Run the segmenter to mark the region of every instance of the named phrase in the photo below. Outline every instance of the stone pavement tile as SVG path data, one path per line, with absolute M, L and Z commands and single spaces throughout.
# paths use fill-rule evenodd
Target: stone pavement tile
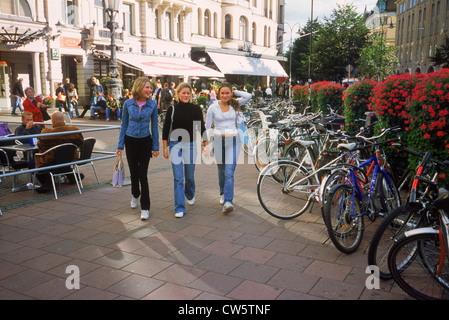
M 190 236 L 185 236 L 173 242 L 173 247 L 178 249 L 179 250 L 183 249 L 184 248 L 194 248 L 201 249 L 209 245 L 214 242 L 214 240 L 201 238 L 202 237 Z
M 37 220 L 35 219 L 37 218 L 28 216 L 15 214 L 16 215 L 13 215 L 9 218 L 2 221 L 5 225 L 20 227 L 24 224 L 31 223 Z
M 202 248 L 202 251 L 212 254 L 225 257 L 229 257 L 231 256 L 243 248 L 243 246 L 237 244 L 233 244 L 228 242 L 216 241 L 214 241 L 214 242 L 205 247 Z
M 255 248 L 265 248 L 269 243 L 273 241 L 273 238 L 256 235 L 250 234 L 244 234 L 232 242 L 233 243 L 245 246 L 251 246 Z
M 131 253 L 141 248 L 146 246 L 146 244 L 142 239 L 138 239 L 130 237 L 129 237 L 118 241 L 107 246 L 109 247 L 120 250 L 120 251 L 127 252 Z
M 236 239 L 243 235 L 243 233 L 229 230 L 221 229 L 220 229 L 215 230 L 215 231 L 204 236 L 204 238 L 214 240 L 225 241 L 232 242 Z
M 47 251 L 59 254 L 66 254 L 73 251 L 81 248 L 85 246 L 86 244 L 82 242 L 68 239 L 65 239 L 54 243 L 42 248 L 43 249 Z
M 87 238 L 91 237 L 100 233 L 100 231 L 96 229 L 95 229 L 79 227 L 75 229 L 67 232 L 59 236 L 66 238 L 64 239 L 69 239 L 75 241 L 81 241 Z
M 355 300 L 359 299 L 365 287 L 351 284 L 326 278 L 321 278 L 318 282 L 308 294 L 314 295 L 328 299 L 335 300 Z
M 102 246 L 107 246 L 113 243 L 115 243 L 119 241 L 124 239 L 125 237 L 124 235 L 107 233 L 108 232 L 102 232 L 95 235 L 85 239 L 83 239 L 83 242 L 90 244 Z
M 77 230 L 76 226 L 70 225 L 58 224 L 54 224 L 56 225 L 49 226 L 44 228 L 39 231 L 42 233 L 47 234 L 55 236 L 59 236 L 72 231 Z
M 292 300 L 296 301 L 311 300 L 325 300 L 324 298 L 315 296 L 300 292 L 291 290 L 284 290 L 277 298 L 277 300 Z
M 201 294 L 197 296 L 194 300 L 200 300 L 204 301 L 213 300 L 235 300 L 233 299 L 219 295 L 214 294 L 207 292 L 202 292 Z
M 279 268 L 274 267 L 261 264 L 256 264 L 252 262 L 244 262 L 228 274 L 232 276 L 240 278 L 250 280 L 261 283 L 266 283 L 270 279 L 279 271 Z
M 223 274 L 227 274 L 239 266 L 242 262 L 240 260 L 222 256 L 218 256 L 212 254 L 195 265 L 195 267 L 202 269 L 219 273 Z
M 42 300 L 60 300 L 72 293 L 72 290 L 67 289 L 66 284 L 66 279 L 54 278 L 46 282 L 38 285 L 30 289 L 25 291 L 24 294 L 37 299 Z
M 24 266 L 8 262 L 9 261 L 0 260 L 0 279 L 3 279 L 8 277 L 12 275 L 20 272 L 26 269 Z
M 12 242 L 5 240 L 0 239 L 0 255 L 1 255 L 7 252 L 13 251 L 17 249 L 22 247 L 23 245 L 19 243 Z M 2 225 L 2 229 L 3 231 L 3 227 Z
M 94 263 L 100 264 L 106 266 L 116 269 L 121 269 L 126 266 L 142 258 L 142 256 L 126 252 L 123 252 L 119 250 L 114 250 L 112 252 L 102 256 L 92 261 Z
M 9 241 L 10 242 L 14 242 L 18 243 L 22 241 L 30 239 L 40 235 L 40 233 L 30 230 L 23 229 L 19 228 L 15 228 L 14 231 L 0 234 L 0 239 Z M 3 226 L 2 224 L 2 228 L 3 230 Z
M 107 291 L 119 294 L 123 296 L 129 297 L 135 299 L 141 299 L 152 292 L 156 289 L 164 284 L 164 282 L 150 278 L 139 275 L 133 274 L 108 288 Z
M 280 227 L 275 223 L 279 222 L 281 224 L 285 222 L 282 222 L 277 219 L 279 221 L 275 221 L 273 228 L 272 228 L 263 234 L 263 236 L 268 237 L 279 239 L 290 240 L 294 240 L 297 236 L 298 235 L 291 232 L 282 227 Z
M 210 255 L 209 253 L 203 252 L 200 251 L 193 247 L 193 248 L 186 247 L 178 250 L 177 251 L 170 254 L 164 258 L 163 259 L 170 262 L 177 263 L 190 266 L 194 266 L 204 259 Z
M 179 264 L 174 264 L 152 277 L 163 281 L 176 284 L 183 286 L 186 286 L 204 274 L 207 271 L 194 267 L 181 265 Z
M 333 246 L 327 246 L 316 244 L 308 244 L 298 255 L 300 256 L 312 259 L 317 259 L 330 262 L 336 262 L 339 257 L 340 257 L 341 253 L 340 251 Z
M 273 226 L 269 223 L 264 222 L 260 223 L 245 222 L 233 230 L 240 232 L 247 233 L 260 236 L 262 235 L 272 228 Z
M 263 249 L 286 253 L 294 255 L 298 255 L 306 246 L 306 245 L 297 241 L 285 240 L 279 239 L 275 239 L 268 245 Z
M 283 269 L 294 271 L 303 272 L 314 260 L 302 257 L 301 257 L 283 253 L 278 253 L 268 261 L 264 264 L 271 266 Z
M 142 299 L 145 300 L 192 300 L 201 294 L 200 290 L 193 289 L 186 287 L 170 283 L 166 283 L 149 294 Z
M 53 276 L 33 269 L 27 269 L 20 272 L 14 274 L 1 280 L 0 281 L 0 287 L 8 289 L 19 293 L 23 293 L 28 290 L 38 285 L 48 281 L 54 278 Z
M 340 281 L 344 281 L 352 269 L 352 267 L 337 264 L 318 260 L 314 260 L 306 269 L 303 274 L 309 275 L 313 275 L 335 280 Z
M 85 285 L 92 286 L 102 290 L 106 289 L 131 275 L 131 273 L 105 266 L 104 266 L 90 272 L 86 274 L 80 274 L 80 282 Z
M 300 272 L 293 270 L 281 270 L 271 278 L 267 283 L 267 284 L 272 286 L 277 287 L 294 290 L 299 292 L 308 293 L 316 284 L 320 278 L 316 276 L 312 275 L 306 275 Z
M 191 225 L 189 225 L 184 228 L 180 230 L 179 229 L 179 234 L 194 236 L 198 237 L 202 237 L 214 231 L 216 228 L 212 226 Z
M 33 300 L 33 298 L 29 296 L 24 295 L 20 293 L 6 289 L 0 289 L 0 301 L 13 300 Z
M 240 284 L 243 280 L 233 277 L 213 272 L 207 272 L 207 273 L 191 283 L 190 283 L 189 287 L 210 293 L 220 296 L 224 296 L 226 295 Z
M 25 266 L 44 272 L 69 261 L 71 260 L 71 258 L 66 256 L 53 253 L 48 253 L 41 255 L 30 260 L 25 261 L 22 265 Z
M 389 292 L 385 290 L 381 287 L 380 289 L 375 289 L 369 290 L 365 288 L 360 298 L 360 300 L 390 300 L 388 301 L 395 300 L 416 300 L 410 296 L 408 296 L 405 292 L 401 290 L 400 292 Z
M 244 248 L 232 256 L 232 258 L 251 261 L 258 264 L 264 264 L 276 254 L 276 252 L 274 251 L 262 249 L 249 247 L 244 247 Z
M 239 285 L 229 293 L 228 292 L 227 297 L 239 300 L 273 300 L 277 298 L 283 289 L 281 289 L 249 280 L 245 280 Z
M 13 251 L 10 251 L 2 255 L 2 259 L 13 263 L 20 264 L 28 260 L 44 255 L 46 251 L 38 249 L 27 247 L 21 247 Z
M 91 262 L 75 258 L 71 260 L 57 266 L 56 267 L 46 271 L 46 273 L 58 277 L 63 278 L 67 278 L 71 272 L 68 268 L 69 266 L 71 267 L 75 266 L 79 268 L 79 273 L 81 279 L 86 275 L 93 271 L 102 267 L 101 265 L 92 263 Z
M 78 259 L 88 261 L 92 261 L 98 258 L 106 255 L 113 251 L 114 249 L 101 246 L 91 245 L 87 245 L 83 247 L 68 253 L 67 256 Z
M 147 257 L 142 257 L 142 258 L 122 268 L 122 271 L 126 271 L 130 273 L 144 275 L 142 276 L 151 277 L 172 265 L 172 263 L 167 261 L 163 261 Z
M 73 290 L 73 293 L 65 297 L 63 300 L 113 300 L 119 297 L 117 294 L 92 287 L 88 286 L 84 286 L 86 287 L 82 287 L 78 290 Z
M 31 221 L 24 223 L 21 224 L 20 227 L 25 229 L 37 231 L 41 230 L 43 228 L 54 225 L 58 222 L 45 220 L 43 219 L 38 218 Z

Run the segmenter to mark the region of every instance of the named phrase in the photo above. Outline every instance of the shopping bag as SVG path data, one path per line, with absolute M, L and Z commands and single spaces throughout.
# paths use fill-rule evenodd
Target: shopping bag
M 114 167 L 113 177 L 112 182 L 112 186 L 117 188 L 121 188 L 123 185 L 125 172 L 121 155 L 117 155 Z
M 237 112 L 236 123 L 240 143 L 245 145 L 248 144 L 248 134 L 247 123 L 244 117 L 241 117 Z

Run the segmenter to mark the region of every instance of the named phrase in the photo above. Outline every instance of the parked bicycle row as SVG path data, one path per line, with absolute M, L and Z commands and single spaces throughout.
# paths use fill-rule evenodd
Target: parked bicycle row
M 249 143 L 243 148 L 247 154 L 253 156 L 256 168 L 260 171 L 257 183 L 257 192 L 260 204 L 269 215 L 281 219 L 293 219 L 304 213 L 311 204 L 318 203 L 331 241 L 338 250 L 347 254 L 355 252 L 361 244 L 366 227 L 365 218 L 373 222 L 380 217 L 381 221 L 370 243 L 367 264 L 378 266 L 381 279 L 394 279 L 402 289 L 417 299 L 449 299 L 449 245 L 448 241 L 449 215 L 448 191 L 438 187 L 438 168 L 449 167 L 449 162 L 431 158 L 430 152 L 424 153 L 405 148 L 405 152 L 424 158 L 415 173 L 408 170 L 398 175 L 390 166 L 384 153 L 385 147 L 401 144 L 400 127 L 387 128 L 375 136 L 371 127 L 366 127 L 355 133 L 348 133 L 339 129 L 343 119 L 331 111 L 331 116 L 323 117 L 321 113 L 297 114 L 288 102 L 283 104 L 269 104 L 262 108 L 247 108 Z M 402 202 L 400 193 L 408 196 Z

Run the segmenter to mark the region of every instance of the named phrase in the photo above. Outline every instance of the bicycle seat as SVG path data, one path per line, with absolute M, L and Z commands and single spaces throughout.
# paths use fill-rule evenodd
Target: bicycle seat
M 313 141 L 297 140 L 299 143 L 306 147 L 312 145 L 316 143 Z
M 443 209 L 447 210 L 449 207 L 449 192 L 446 190 L 441 188 L 440 190 L 439 188 L 439 197 L 435 200 L 434 205 L 435 208 L 439 209 Z
M 346 149 L 350 151 L 351 151 L 358 145 L 355 143 L 343 143 L 345 144 L 341 144 L 337 145 L 338 150 L 339 149 L 343 149 L 342 148 Z

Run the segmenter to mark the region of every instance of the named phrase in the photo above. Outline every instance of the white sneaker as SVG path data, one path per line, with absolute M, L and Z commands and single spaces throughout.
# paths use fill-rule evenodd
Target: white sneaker
M 175 212 L 175 217 L 178 218 L 182 218 L 184 216 L 184 212 L 177 212 L 176 214 Z
M 191 200 L 187 199 L 186 199 L 188 204 L 191 205 L 193 205 L 195 201 L 195 197 L 194 196 Z
M 109 117 L 108 119 L 107 117 L 106 121 L 110 121 Z
M 137 207 L 139 198 L 136 198 L 132 197 L 130 205 L 133 209 Z
M 148 220 L 149 218 L 149 210 L 141 210 L 141 220 Z
M 223 205 L 224 203 L 224 194 L 220 195 L 220 204 Z
M 226 214 L 231 212 L 231 210 L 232 212 L 234 208 L 233 206 L 230 202 L 226 202 L 223 206 L 222 212 Z

